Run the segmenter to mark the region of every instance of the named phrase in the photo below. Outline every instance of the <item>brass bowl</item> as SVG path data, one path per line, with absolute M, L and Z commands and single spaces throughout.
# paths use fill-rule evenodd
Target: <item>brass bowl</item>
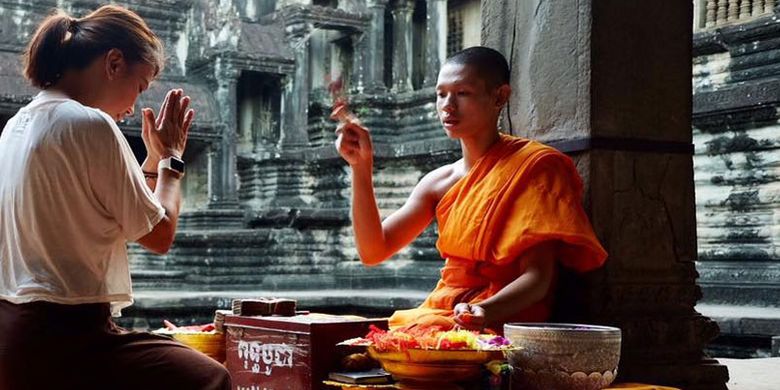
M 620 356 L 621 332 L 619 328 L 589 325 L 544 323 L 512 323 L 504 326 L 505 337 L 510 340 L 517 349 L 508 353 L 508 358 L 513 367 L 513 382 L 524 389 L 535 390 L 562 388 L 574 390 L 599 390 L 608 386 L 616 376 Z
M 410 349 L 404 352 L 381 352 L 370 346 L 368 350 L 371 357 L 380 362 L 383 368 L 397 380 L 402 382 L 448 383 L 472 380 L 478 378 L 481 372 L 482 365 L 492 360 L 503 359 L 504 355 L 502 351 L 452 350 L 440 350 Z

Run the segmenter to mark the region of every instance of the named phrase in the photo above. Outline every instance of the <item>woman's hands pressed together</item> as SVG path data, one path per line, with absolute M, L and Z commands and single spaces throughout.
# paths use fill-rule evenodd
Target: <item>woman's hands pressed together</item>
M 143 108 L 142 113 L 142 138 L 147 150 L 147 159 L 155 161 L 172 156 L 181 158 L 185 150 L 189 129 L 195 114 L 194 110 L 188 107 L 191 100 L 189 96 L 184 96 L 181 88 L 168 91 L 157 116 L 151 108 Z

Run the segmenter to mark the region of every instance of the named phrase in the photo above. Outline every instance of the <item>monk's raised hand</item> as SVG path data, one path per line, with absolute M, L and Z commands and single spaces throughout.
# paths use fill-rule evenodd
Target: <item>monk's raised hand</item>
M 453 310 L 454 320 L 458 326 L 465 329 L 481 331 L 486 325 L 484 309 L 480 306 L 466 303 L 458 303 Z
M 365 127 L 355 122 L 340 123 L 336 131 L 337 138 L 335 144 L 338 152 L 351 167 L 356 168 L 372 168 L 373 164 L 373 147 L 369 132 Z

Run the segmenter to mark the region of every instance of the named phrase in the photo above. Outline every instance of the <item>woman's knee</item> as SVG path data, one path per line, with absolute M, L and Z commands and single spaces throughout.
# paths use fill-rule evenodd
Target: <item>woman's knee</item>
M 231 390 L 231 379 L 229 371 L 221 364 L 217 364 L 215 368 L 213 373 L 215 380 L 213 389 L 218 390 Z
M 204 356 L 208 360 L 199 366 L 197 369 L 192 371 L 198 371 L 197 378 L 198 384 L 193 384 L 196 388 L 206 390 L 227 390 L 231 389 L 231 380 L 229 372 L 223 365 L 212 359 Z

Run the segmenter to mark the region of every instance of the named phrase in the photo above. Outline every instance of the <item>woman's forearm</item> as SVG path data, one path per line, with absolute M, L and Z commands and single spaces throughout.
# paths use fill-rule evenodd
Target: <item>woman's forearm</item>
M 142 169 L 145 177 L 147 186 L 154 192 L 156 188 L 158 176 L 158 172 L 159 158 L 147 156 L 142 165 Z

